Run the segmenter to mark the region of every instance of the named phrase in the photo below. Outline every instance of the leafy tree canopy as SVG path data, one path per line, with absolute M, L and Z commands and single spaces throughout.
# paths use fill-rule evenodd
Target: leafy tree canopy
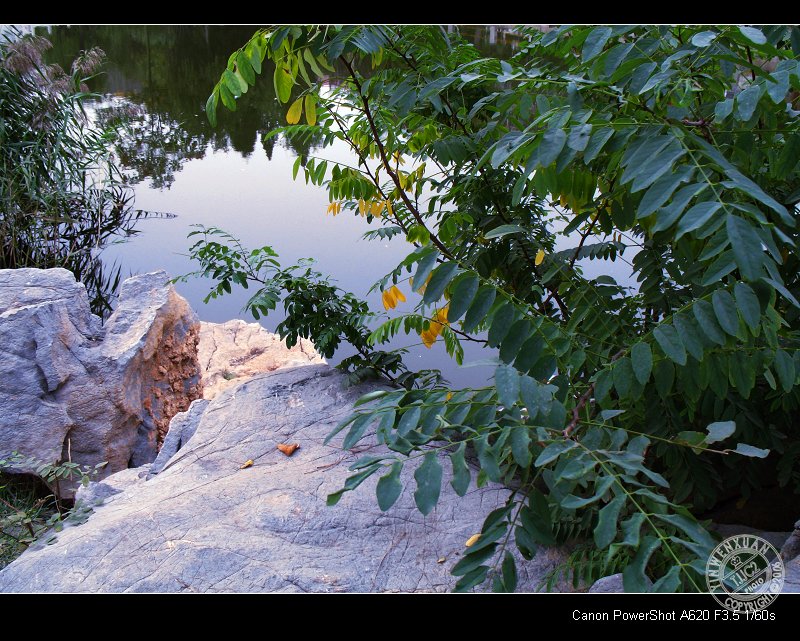
M 255 314 L 269 312 L 283 296 L 290 319 L 280 332 L 292 341 L 303 335 L 332 350 L 341 339 L 355 343 L 360 354 L 342 365 L 356 378 L 368 374 L 389 375 L 399 386 L 367 395 L 329 438 L 343 434 L 346 449 L 358 443 L 372 425 L 391 453 L 362 459 L 330 504 L 376 473 L 379 508 L 388 511 L 400 494 L 402 466 L 415 466 L 415 501 L 423 515 L 432 511 L 442 490 L 464 494 L 473 483 L 504 482 L 515 489 L 506 506 L 488 515 L 478 538 L 452 570 L 459 591 L 490 581 L 495 590 L 514 590 L 517 578 L 512 545 L 528 560 L 539 548 L 579 537 L 592 540 L 589 573 L 623 569 L 626 590 L 699 590 L 713 539 L 695 517 L 727 495 L 747 496 L 754 488 L 777 484 L 800 490 L 800 442 L 796 420 L 800 366 L 798 335 L 797 203 L 800 199 L 798 99 L 800 32 L 797 27 L 564 26 L 546 33 L 524 28 L 518 52 L 506 60 L 483 56 L 474 46 L 438 27 L 345 26 L 264 28 L 232 55 L 205 108 L 212 123 L 220 106 L 235 110 L 237 97 L 259 81 L 265 57 L 275 62 L 274 91 L 287 108 L 285 133 L 320 136 L 324 147 L 342 141 L 354 152 L 351 166 L 313 158 L 299 159 L 294 172 L 329 190 L 331 214 L 350 211 L 376 226 L 369 237 L 405 236 L 414 250 L 378 283 L 386 310 L 403 311 L 370 330 L 377 316 L 301 265 L 284 271 L 270 248 L 250 252 L 218 242 L 219 230 L 205 230 L 192 252 L 218 284 L 212 296 L 229 290 L 232 283 L 260 285 L 249 306 Z M 441 338 L 451 356 L 460 361 L 462 340 L 479 341 L 497 361 L 493 382 L 481 389 L 448 389 L 438 377 L 407 371 L 397 351 L 377 349 L 400 332 L 417 335 L 428 348 Z M 621 262 L 629 267 L 631 282 L 585 274 L 590 261 Z M 450 452 L 453 488 L 441 488 L 440 448 Z M 475 454 L 479 470 L 475 478 L 464 457 Z M 412 290 L 422 295 L 416 306 L 404 299 Z

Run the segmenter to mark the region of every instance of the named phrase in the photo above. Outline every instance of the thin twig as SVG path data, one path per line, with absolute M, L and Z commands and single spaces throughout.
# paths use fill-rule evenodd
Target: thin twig
M 362 93 L 362 86 L 350 61 L 343 56 L 340 58 L 348 70 L 357 90 L 364 109 L 364 113 L 368 121 L 372 134 L 377 146 L 385 170 L 394 183 L 404 203 L 419 224 L 428 232 L 433 243 L 443 255 L 452 258 L 450 253 L 433 232 L 428 229 L 422 217 L 409 198 L 402 187 L 398 175 L 392 169 L 387 156 L 385 148 L 382 142 L 370 108 L 368 97 Z
M 570 438 L 580 421 L 580 413 L 592 396 L 595 389 L 595 383 L 591 383 L 585 392 L 579 397 L 575 407 L 572 409 L 572 419 L 563 432 L 564 438 Z M 622 356 L 626 350 L 621 350 L 611 357 L 611 362 L 613 362 Z

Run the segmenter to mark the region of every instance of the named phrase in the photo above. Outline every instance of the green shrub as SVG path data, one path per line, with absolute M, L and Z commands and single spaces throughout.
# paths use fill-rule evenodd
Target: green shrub
M 318 158 L 298 159 L 294 173 L 328 189 L 333 215 L 347 209 L 378 226 L 370 237 L 403 236 L 415 247 L 405 260 L 378 282 L 387 309 L 396 307 L 398 286 L 423 294 L 413 312 L 390 318 L 370 333 L 366 343 L 378 346 L 399 333 L 416 334 L 430 348 L 442 335 L 448 352 L 458 360 L 460 340 L 479 341 L 497 361 L 493 382 L 482 389 L 447 390 L 412 378 L 406 388 L 369 394 L 329 438 L 345 430 L 344 447 L 353 447 L 373 424 L 390 453 L 358 461 L 344 487 L 329 497 L 331 505 L 376 473 L 378 506 L 387 511 L 401 494 L 401 467 L 415 465 L 415 500 L 422 514 L 431 513 L 442 491 L 438 449 L 449 452 L 453 470 L 452 490 L 463 496 L 474 479 L 464 455 L 474 451 L 479 467 L 475 483 L 502 482 L 515 488 L 506 506 L 487 515 L 478 540 L 452 569 L 459 591 L 490 581 L 495 590 L 514 590 L 517 570 L 509 545 L 530 560 L 539 547 L 577 538 L 592 539 L 596 551 L 575 559 L 578 565 L 624 568 L 625 590 L 698 590 L 714 540 L 696 519 L 721 499 L 779 485 L 800 491 L 800 440 L 794 416 L 798 409 L 798 239 L 800 31 L 797 27 L 562 27 L 546 33 L 524 28 L 517 53 L 507 59 L 484 57 L 470 43 L 437 27 L 350 26 L 317 28 L 283 27 L 260 31 L 233 55 L 205 107 L 212 124 L 220 104 L 235 110 L 237 98 L 258 80 L 264 58 L 273 59 L 275 95 L 288 106 L 286 133 L 322 135 L 323 145 L 348 144 L 356 160 L 349 166 Z M 213 266 L 204 273 L 226 284 L 256 282 L 274 294 L 282 288 L 244 273 L 231 279 Z M 598 272 L 611 263 L 626 266 L 636 286 Z M 293 326 L 302 327 L 306 309 L 287 309 Z M 324 327 L 299 333 L 315 339 Z
M 89 515 L 91 508 L 79 505 L 68 506 L 58 497 L 60 481 L 78 481 L 85 486 L 107 463 L 102 463 L 93 467 L 83 466 L 70 462 L 52 464 L 15 452 L 4 458 L 0 458 L 0 569 L 7 565 L 34 543 L 45 535 L 60 531 L 65 523 L 82 523 Z M 34 469 L 41 481 L 29 475 L 11 474 L 15 469 Z M 41 480 L 56 489 L 55 493 L 43 491 Z M 47 542 L 55 540 L 52 535 Z

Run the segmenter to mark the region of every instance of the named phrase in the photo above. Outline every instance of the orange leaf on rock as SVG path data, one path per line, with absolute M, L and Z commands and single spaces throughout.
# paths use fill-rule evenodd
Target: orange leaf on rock
M 291 444 L 278 444 L 277 449 L 287 456 L 291 456 L 300 446 L 296 443 Z

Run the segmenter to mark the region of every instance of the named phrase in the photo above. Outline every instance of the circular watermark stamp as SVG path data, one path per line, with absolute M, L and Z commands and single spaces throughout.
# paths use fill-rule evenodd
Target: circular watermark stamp
M 783 562 L 778 551 L 766 540 L 755 535 L 743 534 L 729 537 L 722 541 L 712 552 L 706 564 L 706 581 L 709 592 L 723 607 L 736 612 L 756 611 L 766 608 L 777 598 L 783 587 L 785 572 Z

